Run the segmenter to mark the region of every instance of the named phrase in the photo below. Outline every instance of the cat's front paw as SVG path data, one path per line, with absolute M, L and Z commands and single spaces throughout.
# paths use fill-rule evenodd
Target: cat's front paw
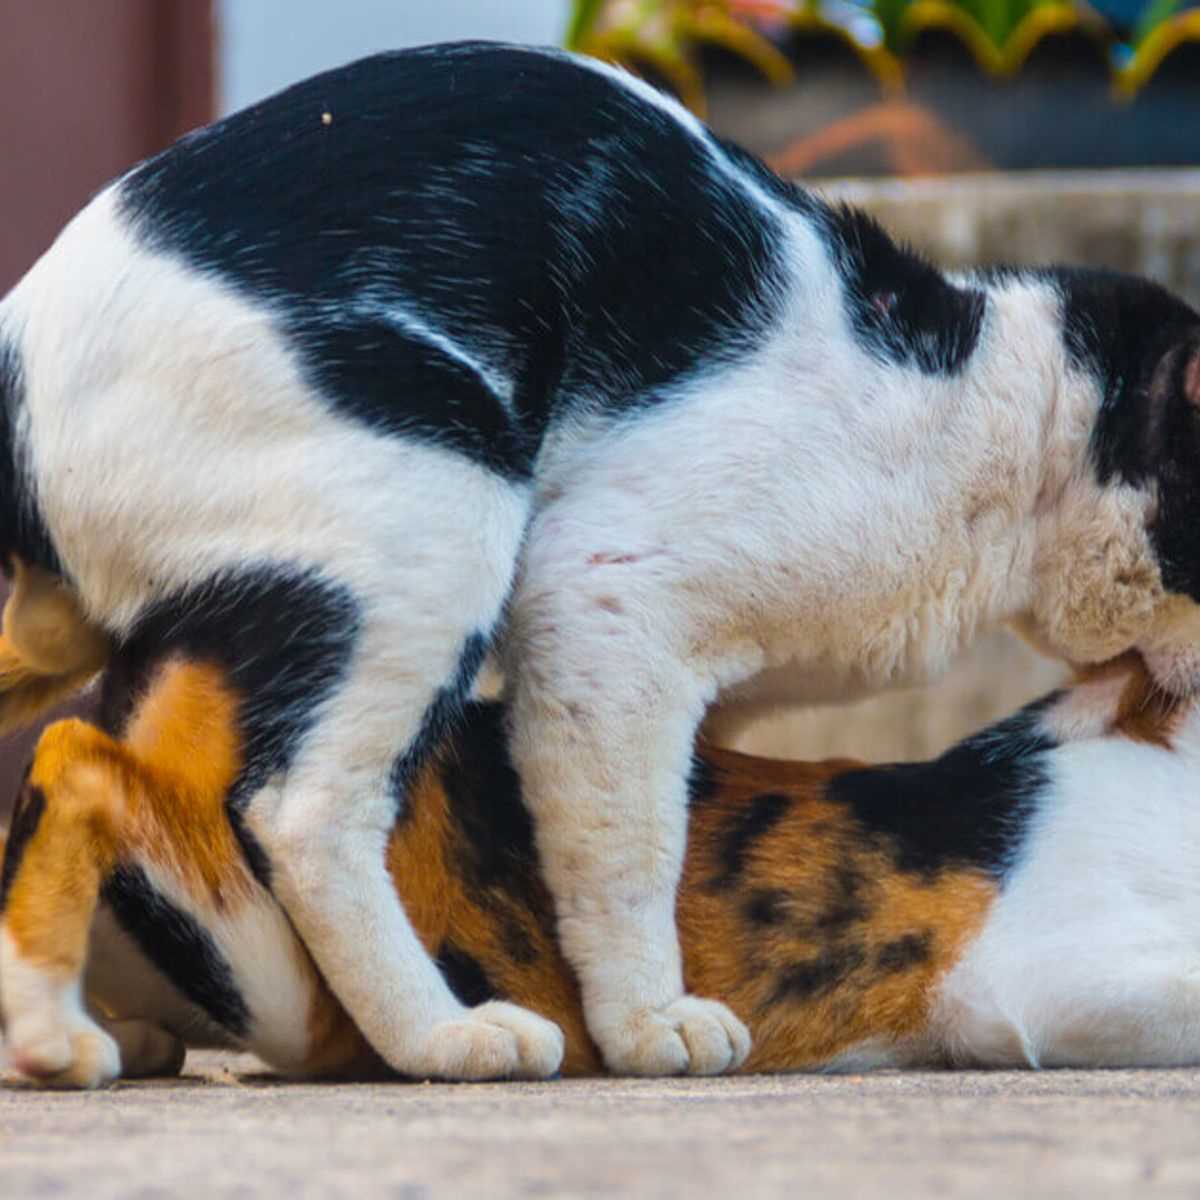
M 466 1011 L 461 1017 L 438 1024 L 429 1033 L 418 1052 L 410 1073 L 444 1080 L 475 1081 L 498 1079 L 540 1079 L 552 1076 L 560 1069 L 564 1051 L 564 1037 L 558 1026 L 527 1010 L 502 1001 L 492 1001 Z
M 121 1058 L 117 1043 L 98 1026 L 87 1027 L 47 1029 L 37 1032 L 16 1032 L 9 1040 L 9 1054 L 12 1065 L 18 1073 L 39 1086 L 49 1088 L 89 1090 L 107 1086 L 121 1075 Z
M 661 1009 L 638 1009 L 619 1024 L 597 1031 L 596 1036 L 609 1069 L 618 1074 L 648 1076 L 691 1075 L 715 1075 L 735 1070 L 744 1063 L 751 1049 L 751 1037 L 745 1025 L 723 1003 L 692 996 L 684 996 Z

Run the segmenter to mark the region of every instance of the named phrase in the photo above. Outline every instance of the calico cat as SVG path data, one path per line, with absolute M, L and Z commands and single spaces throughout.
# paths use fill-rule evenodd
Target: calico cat
M 725 1000 L 754 1034 L 744 1071 L 833 1070 L 907 1065 L 1074 1066 L 1164 1065 L 1200 1062 L 1200 1010 L 1193 967 L 1200 947 L 1200 888 L 1193 868 L 1200 841 L 1194 786 L 1200 763 L 1200 705 L 1165 701 L 1136 660 L 1103 668 L 925 763 L 866 768 L 850 762 L 784 763 L 700 746 L 690 779 L 688 848 L 677 910 L 688 987 Z M 1 879 L 0 1006 L 14 1065 L 45 1085 L 93 1088 L 118 1076 L 177 1072 L 187 1045 L 252 1049 L 276 1069 L 295 1074 L 378 1078 L 384 1067 L 325 986 L 282 911 L 246 863 L 222 803 L 240 768 L 239 695 L 228 674 L 210 662 L 172 657 L 155 669 L 118 740 L 81 721 L 58 722 L 43 735 L 14 817 Z M 423 769 L 388 841 L 387 868 L 422 941 L 462 1003 L 482 1008 L 503 998 L 550 1016 L 566 1034 L 564 1073 L 598 1073 L 603 1060 L 586 1032 L 579 989 L 556 940 L 552 899 L 538 873 L 532 826 L 508 752 L 501 706 L 477 702 Z
M 227 802 L 236 836 L 365 1036 L 396 1070 L 457 1079 L 555 1071 L 559 1031 L 513 1008 L 464 1009 L 433 964 L 382 863 L 391 828 L 459 713 L 489 646 L 499 645 L 510 686 L 511 751 L 531 810 L 562 949 L 579 977 L 589 1030 L 611 1070 L 719 1072 L 746 1060 L 748 1033 L 726 1006 L 686 994 L 673 913 L 686 840 L 686 787 L 695 731 L 707 706 L 841 698 L 934 676 L 983 628 L 1012 619 L 1042 647 L 1079 664 L 1138 647 L 1161 686 L 1186 694 L 1200 678 L 1200 317 L 1147 281 L 1065 268 L 948 276 L 893 243 L 870 219 L 785 183 L 651 88 L 605 65 L 544 49 L 460 43 L 374 57 L 314 78 L 186 138 L 101 191 L 0 306 L 0 547 L 66 579 L 87 619 L 131 659 L 168 648 L 219 664 L 240 698 L 242 756 Z

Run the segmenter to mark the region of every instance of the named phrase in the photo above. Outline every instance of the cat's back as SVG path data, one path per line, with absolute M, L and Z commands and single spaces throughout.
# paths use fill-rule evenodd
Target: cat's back
M 496 243 L 509 238 L 533 257 L 539 250 L 536 234 L 555 202 L 601 211 L 638 173 L 672 181 L 685 177 L 705 132 L 681 108 L 620 73 L 557 51 L 490 43 L 457 43 L 374 55 L 314 76 L 189 135 L 131 171 L 119 185 L 124 208 L 149 239 L 230 269 L 233 249 L 265 271 L 269 246 L 318 234 L 335 243 L 373 236 L 390 243 L 434 228 L 475 232 L 476 243 L 461 250 L 479 255 L 483 236 Z M 302 263 L 277 281 L 297 284 Z M 238 244 L 225 250 L 217 243 L 223 234 Z M 445 243 L 435 248 L 443 257 L 455 248 Z
M 374 56 L 316 76 L 192 135 L 134 170 L 118 185 L 121 214 L 142 241 L 271 304 L 310 348 L 361 327 L 363 348 L 387 346 L 395 330 L 440 347 L 460 364 L 473 365 L 520 409 L 541 410 L 554 390 L 638 393 L 675 378 L 699 354 L 720 354 L 762 324 L 778 253 L 771 200 L 685 109 L 623 72 L 558 51 L 490 43 L 456 43 Z

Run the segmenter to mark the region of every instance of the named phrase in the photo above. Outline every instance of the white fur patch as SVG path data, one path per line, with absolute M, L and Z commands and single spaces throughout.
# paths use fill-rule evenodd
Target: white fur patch
M 980 934 L 941 986 L 932 1029 L 953 1060 L 965 1065 L 1054 1067 L 1185 1065 L 1200 1062 L 1200 894 L 1195 867 L 1200 855 L 1200 810 L 1196 805 L 1196 782 L 1200 775 L 1200 710 L 1192 710 L 1171 751 L 1117 737 L 1087 740 L 1060 748 L 1052 755 L 1052 786 L 1040 803 L 1030 838 Z
M 120 1073 L 120 1054 L 117 1044 L 86 1012 L 79 978 L 63 979 L 24 960 L 8 932 L 0 929 L 0 1006 L 4 1015 L 6 1045 L 12 1066 L 26 1076 L 52 1085 L 86 1088 L 101 1087 L 113 1081 Z

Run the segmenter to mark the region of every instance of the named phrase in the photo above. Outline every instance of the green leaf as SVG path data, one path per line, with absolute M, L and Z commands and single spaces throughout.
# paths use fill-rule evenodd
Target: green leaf
M 1131 37 L 1131 43 L 1134 47 L 1139 46 L 1154 29 L 1175 15 L 1180 7 L 1180 0 L 1150 0 L 1143 9 L 1133 30 Z
M 577 49 L 595 24 L 607 0 L 576 0 L 565 37 L 565 46 L 569 49 Z
M 874 0 L 864 6 L 868 11 L 872 11 L 879 23 L 883 36 L 885 46 L 894 53 L 901 53 L 903 46 L 902 23 L 905 11 L 910 7 L 912 0 Z

